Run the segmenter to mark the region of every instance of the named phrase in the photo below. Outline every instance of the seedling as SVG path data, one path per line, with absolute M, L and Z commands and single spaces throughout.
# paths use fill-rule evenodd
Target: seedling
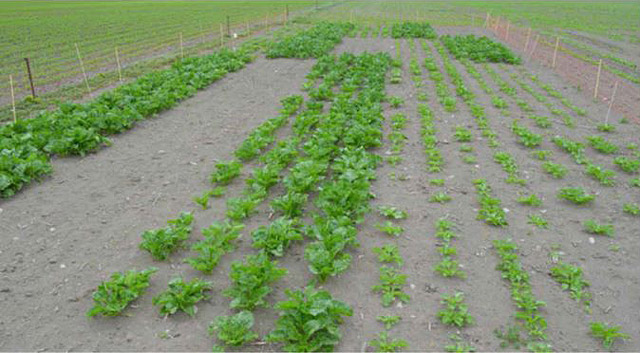
M 228 184 L 239 175 L 242 168 L 242 163 L 238 161 L 233 160 L 233 161 L 224 162 L 220 162 L 215 165 L 216 171 L 212 173 L 211 178 L 210 177 L 212 183 L 217 183 L 220 185 L 226 185 Z
M 504 332 L 498 328 L 494 332 L 497 338 L 501 340 L 500 347 L 504 349 L 512 346 L 516 349 L 519 349 L 521 345 L 526 344 L 525 340 L 521 336 L 521 332 L 519 327 L 514 325 L 510 325 Z
M 394 226 L 394 225 L 391 221 L 387 221 L 382 224 L 377 224 L 376 223 L 375 228 L 389 235 L 395 236 L 399 236 L 403 231 L 404 233 L 404 228 L 400 226 Z
M 388 337 L 388 331 L 384 331 L 379 334 L 377 338 L 369 342 L 369 345 L 373 347 L 376 352 L 395 352 L 399 349 L 408 347 L 408 343 L 404 340 L 400 339 L 393 339 Z
M 552 125 L 549 117 L 541 116 L 531 116 L 530 118 L 535 121 L 536 125 L 537 126 L 541 128 L 548 128 Z
M 448 337 L 454 342 L 445 346 L 445 351 L 453 353 L 466 353 L 475 352 L 476 348 L 464 342 L 462 338 L 455 334 L 453 334 Z
M 463 327 L 472 324 L 474 321 L 473 317 L 469 314 L 467 305 L 463 303 L 464 299 L 464 294 L 461 292 L 457 292 L 452 295 L 443 295 L 441 303 L 446 307 L 438 312 L 438 316 L 445 325 L 449 325 L 457 327 Z
M 568 171 L 568 169 L 562 165 L 547 161 L 542 164 L 543 170 L 555 178 L 558 179 L 564 178 Z
M 376 320 L 384 324 L 386 330 L 390 329 L 394 326 L 400 321 L 401 321 L 401 317 L 399 316 L 378 316 Z
M 159 229 L 145 231 L 142 235 L 143 240 L 140 245 L 140 248 L 149 252 L 154 259 L 159 260 L 164 260 L 168 258 L 170 254 L 182 246 L 183 242 L 187 240 L 191 231 L 191 224 L 193 220 L 193 215 L 187 212 L 183 212 L 178 219 L 169 220 L 167 227 Z
M 467 164 L 473 164 L 477 163 L 477 160 L 475 156 L 471 155 L 467 155 L 462 157 L 463 161 L 463 162 Z
M 627 157 L 621 156 L 614 158 L 614 164 L 615 164 L 626 173 L 637 173 L 640 169 L 640 159 L 632 159 Z
M 640 178 L 634 178 L 629 181 L 629 185 L 633 187 L 639 187 L 640 189 Z
M 168 316 L 174 314 L 179 310 L 188 314 L 189 316 L 194 317 L 197 311 L 195 304 L 202 300 L 210 298 L 204 293 L 211 290 L 212 283 L 195 278 L 191 281 L 185 282 L 182 278 L 178 277 L 171 280 L 168 284 L 168 290 L 159 294 L 152 299 L 152 304 L 160 307 L 160 314 Z
M 597 125 L 597 129 L 602 132 L 615 132 L 616 130 L 615 126 L 607 123 L 605 123 Z
M 456 277 L 461 278 L 466 278 L 466 273 L 460 269 L 460 265 L 457 260 L 453 260 L 447 255 L 434 267 L 434 271 L 438 273 L 442 276 L 446 278 Z
M 535 151 L 532 151 L 531 153 L 536 159 L 545 161 L 549 159 L 552 155 L 553 154 L 552 151 L 544 150 L 539 150 Z
M 640 207 L 638 204 L 632 203 L 625 203 L 623 206 L 623 211 L 628 214 L 636 216 L 640 215 Z
M 432 185 L 437 186 L 444 186 L 445 182 L 445 180 L 443 179 L 432 179 L 428 182 Z
M 464 127 L 460 126 L 456 126 L 454 136 L 458 142 L 469 142 L 472 140 L 472 136 L 470 131 Z
M 404 104 L 404 99 L 403 99 L 400 97 L 389 97 L 389 101 L 390 105 L 394 108 L 397 108 Z
M 399 251 L 397 246 L 392 244 L 388 244 L 381 247 L 374 247 L 373 252 L 378 255 L 378 261 L 382 263 L 395 263 L 399 266 L 402 266 L 404 261 L 402 257 L 400 256 Z
M 542 201 L 537 195 L 533 194 L 532 194 L 528 196 L 523 196 L 519 198 L 518 199 L 517 201 L 522 204 L 530 206 L 540 206 L 542 205 Z
M 297 220 L 288 218 L 284 216 L 275 220 L 268 226 L 261 226 L 251 233 L 254 248 L 261 249 L 265 251 L 271 256 L 281 257 L 293 241 L 302 240 L 302 233 Z
M 591 332 L 589 333 L 595 338 L 600 339 L 603 347 L 607 349 L 611 349 L 616 340 L 620 339 L 622 340 L 632 338 L 627 333 L 620 332 L 621 326 L 609 326 L 608 324 L 600 322 L 590 322 L 590 328 Z
M 590 286 L 589 282 L 583 279 L 583 273 L 580 267 L 575 266 L 561 262 L 559 262 L 558 265 L 551 268 L 551 275 L 557 282 L 561 284 L 562 289 L 569 291 L 572 298 L 578 302 L 585 301 L 585 305 L 589 306 L 591 297 L 590 293 L 586 292 L 585 288 Z
M 388 163 L 393 166 L 397 166 L 399 164 L 404 160 L 402 156 L 397 155 L 394 155 L 386 157 L 387 164 Z
M 588 136 L 587 139 L 592 147 L 598 151 L 604 154 L 611 154 L 616 153 L 619 149 L 619 147 L 609 142 L 603 138 L 599 136 Z
M 394 301 L 398 300 L 405 303 L 409 302 L 410 296 L 402 291 L 402 287 L 406 284 L 407 275 L 399 274 L 395 268 L 385 266 L 380 267 L 380 284 L 372 287 L 374 292 L 380 292 L 382 295 L 382 305 L 386 307 L 390 306 Z
M 406 219 L 408 215 L 408 213 L 393 206 L 379 206 L 378 208 L 380 215 L 392 219 Z
M 548 228 L 548 221 L 545 220 L 542 216 L 535 214 L 530 214 L 528 217 L 528 223 L 544 229 Z
M 231 264 L 231 270 L 229 275 L 232 285 L 222 293 L 224 295 L 233 299 L 230 304 L 230 308 L 237 309 L 248 310 L 252 311 L 257 307 L 261 306 L 265 307 L 269 305 L 264 299 L 272 290 L 269 285 L 275 282 L 288 273 L 287 269 L 277 267 L 278 263 L 270 259 L 266 252 L 262 251 L 256 255 L 250 255 L 246 257 L 244 262 L 236 261 Z
M 452 198 L 445 192 L 438 192 L 430 197 L 429 201 L 431 202 L 444 203 L 450 201 L 451 201 Z
M 567 187 L 560 189 L 557 195 L 558 198 L 567 200 L 575 204 L 580 205 L 592 202 L 596 196 L 587 194 L 582 188 Z
M 143 294 L 146 289 L 149 285 L 150 276 L 158 270 L 154 267 L 138 272 L 131 270 L 124 273 L 116 272 L 111 275 L 111 280 L 102 282 L 92 296 L 95 305 L 87 312 L 87 316 L 92 317 L 97 315 L 110 316 L 118 316 L 133 301 Z
M 613 237 L 615 232 L 614 224 L 600 224 L 594 220 L 591 219 L 584 222 L 585 231 L 592 234 L 603 235 L 610 236 L 608 237 Z
M 590 175 L 595 179 L 599 181 L 601 185 L 606 186 L 615 186 L 615 179 L 616 174 L 614 171 L 605 169 L 605 168 L 598 166 L 594 164 L 588 164 L 585 170 L 586 174 Z
M 231 316 L 219 316 L 209 325 L 209 334 L 214 336 L 217 332 L 217 338 L 227 345 L 234 346 L 240 346 L 259 338 L 258 334 L 252 331 L 251 330 L 254 324 L 254 318 L 252 313 L 248 311 L 243 311 Z
M 473 146 L 468 145 L 464 144 L 465 145 L 460 146 L 460 152 L 470 153 L 471 152 L 474 150 Z

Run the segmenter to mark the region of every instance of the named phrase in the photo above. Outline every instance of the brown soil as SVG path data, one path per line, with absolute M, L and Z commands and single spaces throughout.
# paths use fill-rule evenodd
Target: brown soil
M 618 171 L 619 186 L 606 188 L 584 175 L 583 169 L 548 141 L 555 133 L 577 139 L 598 133 L 594 127 L 607 108 L 588 100 L 549 71 L 528 63 L 523 69 L 534 72 L 577 105 L 589 109 L 588 118 L 575 117 L 579 127 L 570 130 L 557 120 L 549 131 L 539 130 L 527 118 L 522 124 L 547 136 L 542 148 L 554 151 L 553 159 L 571 170 L 564 180 L 556 181 L 541 171 L 541 167 L 515 139 L 509 128 L 513 118 L 525 116 L 509 98 L 511 118 L 499 113 L 460 64 L 455 63 L 470 89 L 477 95 L 502 146 L 514 156 L 528 184 L 525 188 L 504 183 L 506 175 L 492 159 L 494 151 L 488 146 L 460 98 L 457 113 L 446 113 L 437 101 L 434 86 L 423 69 L 424 82 L 436 120 L 437 134 L 445 161 L 443 173 L 426 174 L 415 89 L 409 73 L 409 42 L 401 40 L 404 76 L 401 85 L 386 85 L 389 95 L 402 97 L 406 103 L 399 109 L 386 108 L 386 116 L 402 111 L 409 118 L 402 164 L 380 166 L 372 191 L 377 196 L 371 206 L 393 205 L 409 211 L 409 219 L 397 222 L 406 229 L 398 239 L 389 238 L 373 227 L 384 219 L 372 211 L 359 230 L 360 247 L 352 251 L 353 263 L 347 272 L 329 280 L 323 287 L 353 307 L 355 314 L 342 325 L 343 338 L 336 351 L 372 351 L 366 344 L 384 329 L 376 320 L 377 315 L 402 315 L 402 322 L 392 329 L 392 336 L 408 340 L 410 351 L 442 351 L 454 330 L 442 325 L 437 317 L 441 295 L 461 290 L 477 323 L 459 332 L 480 351 L 496 351 L 500 345 L 492 330 L 512 323 L 515 310 L 507 284 L 495 268 L 498 260 L 490 241 L 510 237 L 520 245 L 522 265 L 530 273 L 534 296 L 547 304 L 542 313 L 547 319 L 549 341 L 557 351 L 600 351 L 600 345 L 588 335 L 588 321 L 599 320 L 619 325 L 635 339 L 614 346 L 624 351 L 639 351 L 640 321 L 637 311 L 640 221 L 620 212 L 624 202 L 640 202 L 640 191 L 627 187 L 628 176 Z M 226 159 L 251 129 L 278 112 L 278 99 L 298 91 L 314 61 L 259 59 L 241 71 L 233 73 L 177 107 L 113 139 L 113 146 L 85 158 L 56 159 L 54 176 L 9 200 L 1 201 L 0 225 L 3 245 L 0 254 L 0 350 L 209 351 L 214 340 L 206 334 L 208 323 L 217 315 L 229 314 L 229 300 L 219 293 L 228 286 L 229 263 L 252 251 L 248 233 L 269 220 L 268 201 L 248 220 L 239 250 L 225 256 L 211 276 L 202 275 L 181 262 L 187 251 L 175 255 L 170 263 L 155 262 L 138 248 L 142 231 L 162 226 L 181 211 L 195 211 L 194 239 L 199 236 L 199 229 L 224 216 L 224 199 L 216 199 L 208 211 L 197 210 L 190 198 L 209 187 L 207 179 L 216 159 Z M 127 317 L 86 319 L 85 312 L 92 306 L 91 291 L 112 272 L 158 266 L 147 293 L 126 310 Z M 167 280 L 178 274 L 206 279 L 214 283 L 213 299 L 200 304 L 195 320 L 180 313 L 164 320 L 151 304 L 151 298 L 166 288 Z M 406 262 L 401 271 L 409 276 L 405 291 L 412 296 L 409 304 L 383 308 L 378 294 L 373 294 L 370 287 L 378 282 L 378 264 L 371 248 L 392 242 L 397 243 Z M 559 244 L 564 261 L 582 266 L 593 297 L 593 314 L 588 314 L 549 276 L 551 244 Z M 467 273 L 467 279 L 445 279 L 432 271 L 440 258 L 434 233 L 435 220 L 446 216 L 455 223 L 457 257 Z M 471 179 L 485 178 L 508 210 L 509 227 L 493 228 L 475 219 L 478 206 Z M 312 278 L 303 257 L 304 244 L 296 244 L 279 263 L 291 272 L 276 285 L 269 302 L 284 299 L 284 288 L 301 288 Z M 395 40 L 375 38 L 371 39 L 345 39 L 336 52 L 386 51 L 395 56 Z M 580 186 L 599 195 L 592 206 L 574 207 L 555 198 L 556 189 L 570 185 Z M 464 164 L 452 131 L 455 125 L 467 126 L 472 132 L 476 164 Z M 580 223 L 589 218 L 616 224 L 616 238 L 595 237 L 591 244 Z M 617 143 L 639 142 L 637 125 L 617 125 L 618 133 L 606 135 Z M 452 201 L 444 204 L 429 203 L 429 196 L 442 189 L 428 185 L 431 178 L 444 178 Z M 273 309 L 256 310 L 256 330 L 262 334 L 270 332 L 277 314 Z M 541 208 L 529 208 L 516 202 L 519 193 L 535 193 L 545 201 Z M 536 115 L 550 115 L 549 109 L 518 88 L 518 95 L 533 107 Z M 528 213 L 541 213 L 551 224 L 546 231 L 527 224 Z M 600 165 L 616 170 L 611 159 L 587 148 L 586 155 Z M 508 83 L 517 86 L 507 74 L 514 72 L 526 78 L 518 69 L 493 66 Z M 244 184 L 242 177 L 230 186 L 227 196 L 237 196 Z M 278 350 L 278 346 L 261 344 L 246 346 L 242 350 Z M 480 66 L 476 66 L 496 92 L 501 94 Z M 406 181 L 392 180 L 391 173 L 408 176 Z M 607 249 L 612 243 L 621 246 L 618 253 Z M 564 109 L 557 100 L 550 98 L 553 108 Z M 421 66 L 424 53 L 416 41 Z M 388 145 L 375 151 L 384 157 Z M 271 196 L 283 192 L 277 186 Z

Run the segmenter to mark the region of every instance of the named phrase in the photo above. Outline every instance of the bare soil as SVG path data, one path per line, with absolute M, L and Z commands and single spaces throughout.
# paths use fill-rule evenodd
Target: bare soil
M 626 351 L 640 351 L 639 279 L 640 255 L 640 221 L 621 212 L 623 202 L 640 202 L 640 189 L 627 187 L 628 175 L 618 171 L 618 186 L 606 188 L 584 174 L 583 169 L 550 142 L 551 135 L 566 135 L 575 140 L 598 133 L 595 127 L 607 108 L 592 102 L 549 70 L 527 63 L 523 69 L 539 76 L 575 104 L 588 110 L 588 117 L 575 117 L 579 127 L 571 130 L 555 119 L 549 131 L 537 129 L 528 118 L 522 123 L 535 132 L 546 134 L 543 148 L 554 152 L 553 159 L 571 170 L 564 180 L 551 179 L 509 130 L 513 118 L 526 117 L 508 97 L 510 117 L 493 108 L 489 99 L 459 63 L 454 62 L 469 88 L 477 95 L 502 146 L 514 156 L 527 183 L 526 188 L 504 183 L 506 174 L 493 160 L 494 149 L 489 148 L 462 101 L 458 99 L 459 112 L 446 113 L 437 101 L 434 85 L 423 68 L 423 79 L 434 114 L 445 165 L 443 173 L 427 174 L 414 86 L 409 74 L 409 42 L 401 40 L 404 76 L 401 85 L 387 85 L 388 94 L 401 97 L 407 102 L 397 110 L 386 106 L 386 116 L 402 111 L 409 119 L 405 133 L 408 139 L 400 166 L 381 165 L 371 191 L 377 196 L 371 206 L 393 205 L 409 211 L 409 219 L 398 222 L 406 231 L 395 240 L 373 228 L 384 220 L 373 210 L 360 227 L 360 247 L 352 250 L 353 262 L 348 271 L 323 285 L 338 299 L 352 305 L 355 314 L 342 325 L 343 338 L 336 351 L 372 351 L 366 344 L 384 329 L 376 320 L 377 315 L 401 315 L 402 322 L 392 329 L 391 336 L 408 340 L 410 351 L 440 351 L 449 343 L 448 334 L 457 332 L 436 319 L 441 295 L 463 290 L 475 324 L 458 332 L 479 351 L 500 350 L 494 329 L 513 323 L 514 307 L 507 284 L 496 269 L 497 259 L 491 240 L 513 238 L 520 246 L 523 266 L 530 274 L 535 297 L 546 302 L 549 341 L 557 351 L 601 351 L 599 343 L 588 335 L 588 321 L 598 320 L 621 326 L 633 339 L 614 347 Z M 208 211 L 198 210 L 190 199 L 209 187 L 207 178 L 216 159 L 229 159 L 236 146 L 256 125 L 277 113 L 279 99 L 298 91 L 314 60 L 259 60 L 230 75 L 173 109 L 113 139 L 114 145 L 88 157 L 56 159 L 52 178 L 31 187 L 9 200 L 0 201 L 0 313 L 0 350 L 209 351 L 214 341 L 205 331 L 215 316 L 229 314 L 229 300 L 219 293 L 228 286 L 229 264 L 251 251 L 249 231 L 269 222 L 268 201 L 247 222 L 238 250 L 225 256 L 212 275 L 203 275 L 182 262 L 188 250 L 175 255 L 169 263 L 156 262 L 138 248 L 142 231 L 162 226 L 181 211 L 195 212 L 194 240 L 199 236 L 199 229 L 224 216 L 224 199 L 216 199 Z M 126 310 L 126 317 L 86 319 L 85 312 L 92 306 L 91 292 L 113 272 L 158 266 L 147 293 Z M 213 298 L 201 304 L 194 320 L 181 313 L 164 319 L 151 304 L 151 298 L 165 289 L 169 278 L 181 274 L 189 279 L 196 276 L 214 282 Z M 370 290 L 378 281 L 378 263 L 371 249 L 387 243 L 397 243 L 406 262 L 400 271 L 408 275 L 407 293 L 411 295 L 411 303 L 383 309 L 379 295 Z M 582 267 L 593 297 L 592 314 L 588 314 L 549 275 L 551 247 L 558 243 L 565 261 Z M 437 218 L 451 218 L 459 238 L 453 241 L 468 277 L 464 279 L 445 279 L 432 270 L 440 259 L 434 228 Z M 509 227 L 493 228 L 476 219 L 478 205 L 471 179 L 486 178 L 508 212 Z M 296 244 L 280 262 L 290 273 L 275 285 L 269 300 L 273 303 L 284 298 L 284 288 L 302 288 L 312 278 L 303 257 L 304 243 Z M 345 39 L 335 52 L 386 51 L 395 56 L 395 40 L 379 38 Z M 598 195 L 593 205 L 578 208 L 555 198 L 557 188 L 578 185 Z M 464 164 L 452 131 L 459 124 L 472 130 L 476 164 Z M 512 72 L 526 78 L 519 68 L 492 66 L 535 110 L 535 115 L 550 115 L 547 107 L 538 103 L 507 75 Z M 591 236 L 582 230 L 582 222 L 589 218 L 617 225 L 615 238 Z M 617 124 L 618 117 L 613 118 L 619 132 L 605 136 L 620 145 L 638 141 L 638 126 Z M 257 332 L 267 334 L 278 315 L 272 308 L 255 311 Z M 429 197 L 442 189 L 428 184 L 429 178 L 446 178 L 445 190 L 454 198 L 447 204 L 429 203 Z M 519 193 L 535 193 L 545 201 L 540 209 L 517 204 Z M 617 171 L 610 156 L 601 156 L 588 147 L 585 154 L 598 164 Z M 529 213 L 542 214 L 551 224 L 543 231 L 527 223 Z M 230 187 L 226 197 L 238 195 L 251 163 Z M 257 343 L 241 350 L 276 351 L 279 346 Z M 476 66 L 498 95 L 500 91 L 480 66 Z M 421 66 L 424 55 L 419 42 L 415 41 Z M 553 108 L 564 109 L 559 101 L 549 98 Z M 387 142 L 375 152 L 386 156 Z M 612 244 L 621 246 L 617 253 L 608 249 Z M 283 191 L 278 185 L 270 197 Z M 391 178 L 391 172 L 406 179 Z M 433 50 L 439 64 L 442 58 Z

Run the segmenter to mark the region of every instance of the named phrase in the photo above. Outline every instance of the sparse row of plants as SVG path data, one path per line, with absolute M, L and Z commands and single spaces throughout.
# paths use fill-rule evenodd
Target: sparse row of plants
M 489 225 L 498 226 L 504 226 L 508 225 L 506 218 L 506 213 L 501 205 L 501 200 L 492 196 L 492 190 L 486 180 L 482 179 L 473 180 L 478 198 L 479 203 L 481 207 L 478 211 L 477 219 L 482 220 Z
M 447 84 L 444 79 L 444 76 L 441 72 L 432 54 L 429 44 L 425 41 L 423 41 L 422 46 L 425 53 L 424 65 L 429 73 L 429 78 L 435 82 L 435 87 L 436 95 L 440 104 L 444 107 L 445 111 L 450 112 L 455 112 L 457 109 L 457 102 L 454 96 L 451 95 Z

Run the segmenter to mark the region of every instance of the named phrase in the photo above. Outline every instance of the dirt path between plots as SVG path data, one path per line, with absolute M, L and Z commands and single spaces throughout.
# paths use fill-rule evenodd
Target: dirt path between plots
M 145 314 L 137 313 L 135 317 L 112 320 L 89 320 L 83 315 L 90 305 L 90 295 L 95 286 L 111 272 L 154 265 L 137 248 L 141 231 L 162 226 L 179 212 L 195 208 L 190 198 L 208 188 L 207 178 L 216 159 L 229 159 L 232 152 L 251 130 L 266 119 L 277 115 L 280 99 L 290 94 L 299 94 L 299 88 L 314 61 L 259 59 L 238 72 L 232 73 L 173 109 L 141 123 L 130 131 L 112 138 L 114 145 L 83 158 L 63 158 L 54 161 L 54 175 L 41 183 L 33 185 L 9 200 L 0 202 L 1 253 L 0 258 L 0 350 L 167 350 L 163 340 L 153 338 L 160 330 L 152 323 L 160 321 L 155 310 L 145 310 Z M 211 346 L 194 346 L 189 343 L 189 335 L 204 335 L 204 330 L 188 328 L 182 332 L 183 336 L 176 350 L 209 350 Z M 195 226 L 203 226 L 212 221 L 210 217 L 197 217 L 204 222 Z M 166 281 L 157 280 L 157 290 L 166 285 Z M 183 320 L 187 328 L 196 323 Z

